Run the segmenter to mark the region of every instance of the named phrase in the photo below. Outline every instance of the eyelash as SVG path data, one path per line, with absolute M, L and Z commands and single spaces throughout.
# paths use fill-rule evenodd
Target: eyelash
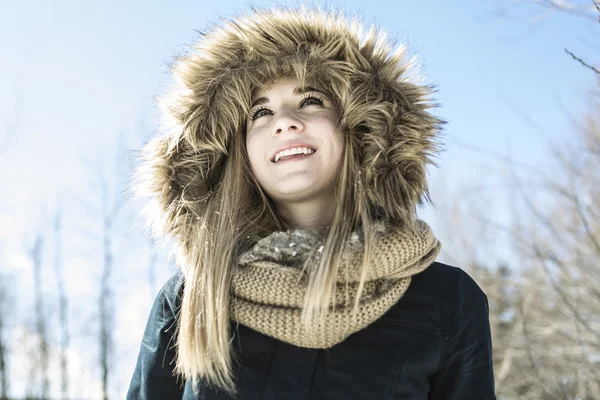
M 305 94 L 300 102 L 299 107 L 299 108 L 303 106 L 307 101 L 312 100 L 316 100 L 319 102 L 319 106 L 324 104 L 324 98 L 320 96 L 317 94 Z M 266 110 L 270 111 L 267 107 L 263 106 L 260 106 L 256 109 L 251 111 L 250 115 L 250 119 L 253 121 L 260 117 L 256 116 L 262 111 Z

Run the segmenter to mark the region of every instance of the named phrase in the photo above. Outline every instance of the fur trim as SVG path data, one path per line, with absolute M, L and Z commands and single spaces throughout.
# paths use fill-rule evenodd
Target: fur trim
M 173 235 L 189 231 L 193 209 L 187 209 L 187 202 L 208 198 L 219 183 L 233 135 L 243 135 L 253 88 L 264 86 L 283 76 L 294 76 L 311 86 L 316 86 L 332 98 L 340 112 L 342 129 L 354 142 L 359 152 L 361 179 L 372 209 L 384 219 L 415 221 L 417 205 L 428 198 L 426 168 L 439 149 L 437 139 L 443 122 L 429 111 L 436 105 L 431 102 L 432 87 L 418 83 L 410 71 L 413 61 L 406 59 L 406 47 L 401 46 L 394 50 L 394 43 L 386 39 L 384 32 L 373 28 L 366 31 L 359 21 L 347 19 L 340 14 L 315 10 L 276 9 L 267 11 L 255 10 L 236 19 L 227 20 L 207 33 L 203 33 L 191 50 L 176 61 L 173 68 L 175 83 L 159 104 L 163 112 L 163 126 L 169 135 L 150 142 L 145 149 L 147 164 L 140 177 L 145 182 L 138 190 L 155 198 L 164 222 L 163 228 Z

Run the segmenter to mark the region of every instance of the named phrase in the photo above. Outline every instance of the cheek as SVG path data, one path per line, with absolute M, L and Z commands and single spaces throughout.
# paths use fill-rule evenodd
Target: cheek
M 246 141 L 246 147 L 248 155 L 249 162 L 252 169 L 255 170 L 259 160 L 262 155 L 259 151 L 261 146 L 255 135 L 250 135 L 252 136 L 247 136 Z
M 343 135 L 341 131 L 334 121 L 327 121 L 327 123 L 324 127 L 324 131 L 328 131 L 328 140 L 331 145 L 332 149 L 336 156 L 340 156 L 343 151 L 344 143 L 344 139 Z

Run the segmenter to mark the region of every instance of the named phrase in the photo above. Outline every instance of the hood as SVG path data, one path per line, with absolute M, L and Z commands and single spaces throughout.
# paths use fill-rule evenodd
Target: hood
M 359 153 L 361 177 L 370 203 L 384 219 L 415 219 L 417 205 L 428 198 L 426 169 L 439 149 L 437 141 L 443 122 L 430 112 L 435 106 L 431 98 L 433 86 L 421 84 L 413 60 L 407 57 L 407 46 L 399 46 L 387 39 L 384 32 L 375 28 L 365 29 L 359 21 L 337 13 L 311 9 L 277 9 L 273 10 L 253 10 L 236 18 L 224 20 L 200 36 L 196 43 L 173 63 L 172 70 L 174 81 L 167 93 L 159 100 L 164 134 L 149 142 L 142 152 L 146 162 L 139 170 L 139 191 L 154 198 L 154 222 L 163 227 L 163 233 L 177 234 L 183 231 L 194 213 L 186 209 L 186 195 L 193 193 L 193 199 L 208 199 L 217 185 L 234 135 L 243 135 L 253 89 L 285 76 L 294 76 L 323 90 L 334 102 L 340 113 L 340 127 L 355 140 Z

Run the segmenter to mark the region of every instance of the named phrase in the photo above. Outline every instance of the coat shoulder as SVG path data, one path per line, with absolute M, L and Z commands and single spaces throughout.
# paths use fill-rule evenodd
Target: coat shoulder
M 417 275 L 413 276 L 411 285 L 416 289 L 426 290 L 430 292 L 437 292 L 441 294 L 445 297 L 457 298 L 459 293 L 464 299 L 465 295 L 481 299 L 486 298 L 485 294 L 481 288 L 471 276 L 471 275 L 461 268 L 438 262 L 434 262 L 433 264 Z
M 435 261 L 431 266 L 420 273 L 412 277 L 409 288 L 399 301 L 391 308 L 384 318 L 388 321 L 407 326 L 436 335 L 446 341 L 450 334 L 451 322 L 457 311 L 467 307 L 475 307 L 487 309 L 487 298 L 482 290 L 467 272 L 457 267 Z
M 439 295 L 438 301 L 446 301 L 453 306 L 453 313 L 460 309 L 469 308 L 479 308 L 489 311 L 489 305 L 487 296 L 483 290 L 468 272 L 458 267 L 438 262 L 434 262 L 431 266 L 421 273 L 413 278 L 414 289 L 427 290 L 431 296 Z

